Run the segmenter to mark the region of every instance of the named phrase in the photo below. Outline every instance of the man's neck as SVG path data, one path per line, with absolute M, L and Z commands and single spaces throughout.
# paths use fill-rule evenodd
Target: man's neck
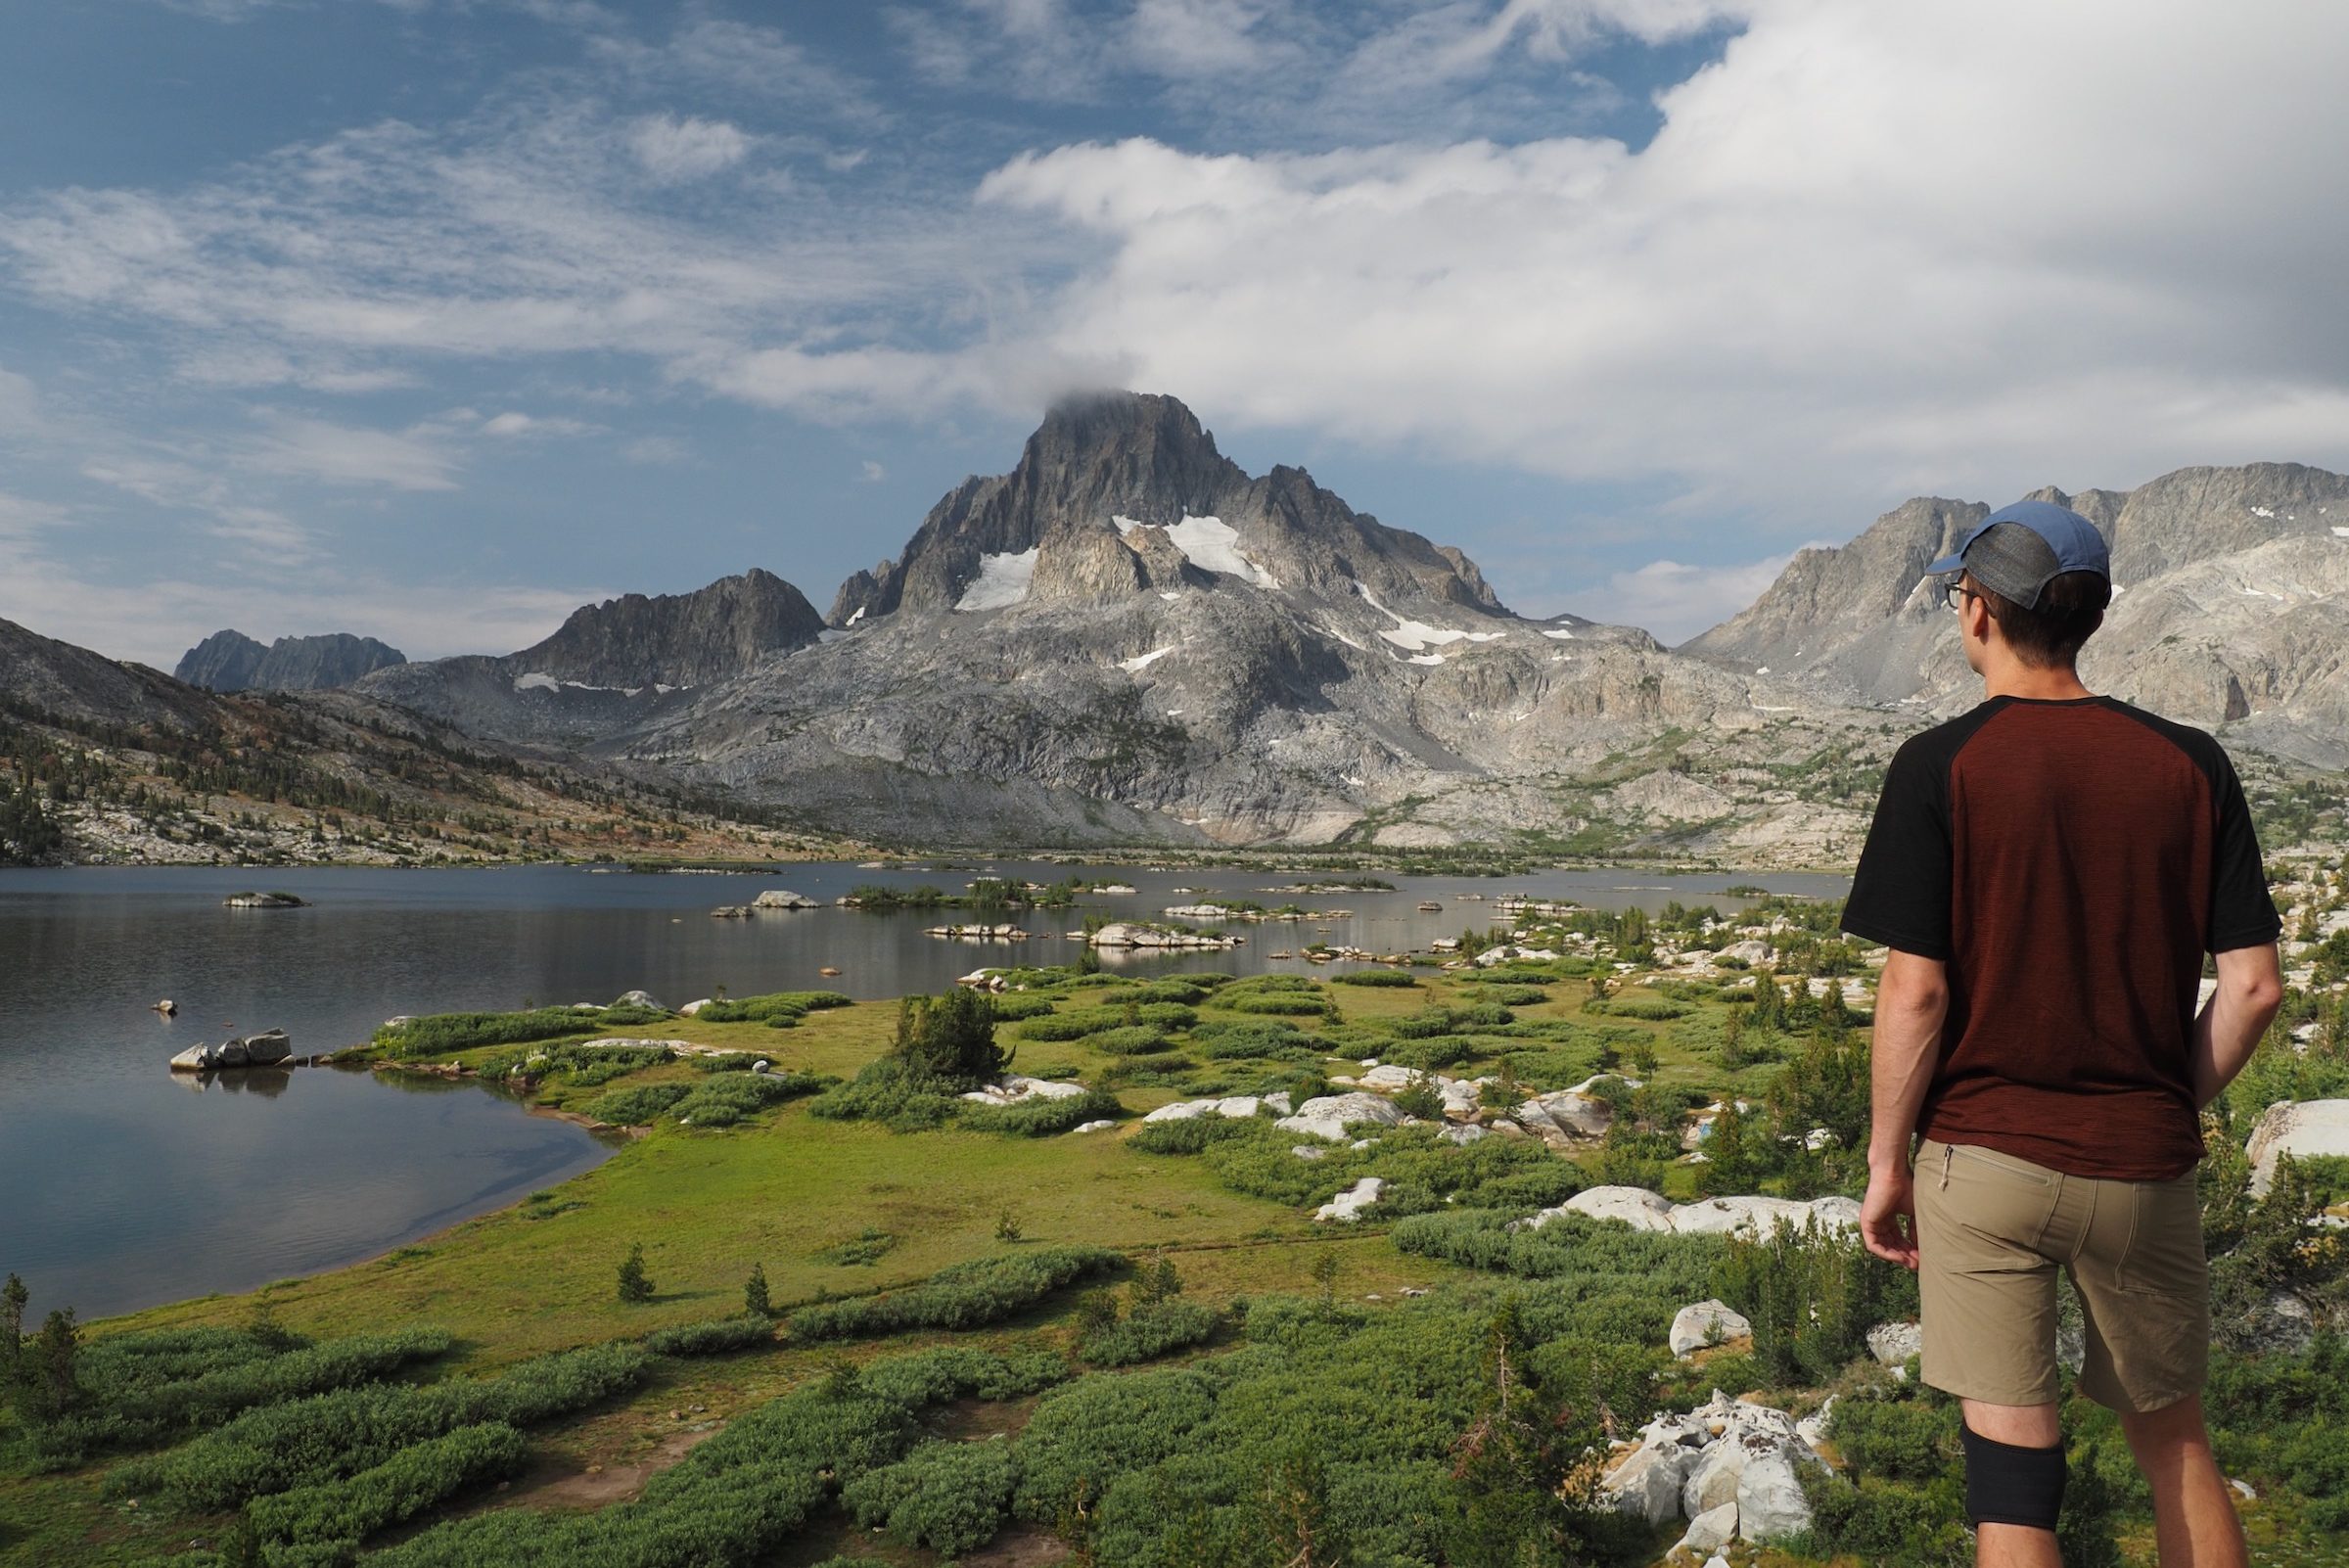
M 1986 701 L 2001 697 L 2011 697 L 2029 700 L 2075 700 L 2095 695 L 2080 681 L 2075 668 L 2070 666 L 2043 669 L 2022 665 L 2019 661 L 2004 660 L 1994 663 L 1984 673 Z

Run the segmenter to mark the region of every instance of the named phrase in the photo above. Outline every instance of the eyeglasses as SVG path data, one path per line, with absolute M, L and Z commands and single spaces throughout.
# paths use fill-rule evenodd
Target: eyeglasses
M 1943 607 L 1956 611 L 1960 609 L 1962 598 L 1981 597 L 1977 591 L 1965 585 L 1961 576 L 1953 576 L 1944 579 L 1938 586 L 1937 596 Z

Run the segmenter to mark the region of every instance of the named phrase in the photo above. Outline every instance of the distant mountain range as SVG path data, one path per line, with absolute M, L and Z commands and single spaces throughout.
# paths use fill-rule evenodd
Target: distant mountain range
M 1922 568 L 1989 510 L 1979 503 L 1919 497 L 1892 510 L 1842 548 L 1802 551 L 1750 608 L 1674 650 L 1635 627 L 1512 615 L 1466 555 L 1356 511 L 1298 468 L 1250 477 L 1173 397 L 1114 392 L 1072 399 L 1051 410 L 1008 474 L 967 479 L 939 501 L 897 556 L 847 579 L 822 617 L 793 584 L 758 569 L 686 595 L 624 597 L 578 610 L 553 637 L 518 653 L 404 663 L 393 649 L 352 638 L 208 638 L 180 668 L 207 685 L 333 685 L 493 746 L 743 803 L 808 827 L 929 844 L 1510 843 L 1567 853 L 1658 851 L 1750 862 L 1849 860 L 1884 756 L 1907 731 L 1978 699 L 1948 618 L 1922 588 Z M 2186 469 L 2127 492 L 2041 493 L 2079 508 L 2109 536 L 2121 593 L 2082 668 L 2090 684 L 2219 731 L 2231 744 L 2320 768 L 2349 765 L 2349 480 L 2307 467 Z M 171 682 L 102 661 L 77 668 L 99 706 L 171 706 Z M 77 686 L 50 657 L 48 688 Z

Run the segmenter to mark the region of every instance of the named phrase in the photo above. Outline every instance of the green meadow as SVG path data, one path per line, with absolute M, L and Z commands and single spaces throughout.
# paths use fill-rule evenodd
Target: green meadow
M 1623 1516 L 1593 1495 L 1611 1442 L 1720 1388 L 1802 1415 L 1838 1399 L 1827 1447 L 1844 1465 L 1810 1477 L 1813 1528 L 1732 1561 L 1970 1561 L 1954 1491 L 1955 1410 L 1860 1343 L 1873 1321 L 1913 1314 L 1913 1287 L 1834 1235 L 1648 1236 L 1572 1216 L 1524 1232 L 1509 1223 L 1599 1182 L 1701 1193 L 1855 1193 L 1866 1089 L 1866 954 L 1834 935 L 1833 907 L 1783 900 L 1734 926 L 1704 910 L 1528 915 L 1514 939 L 1538 955 L 1480 968 L 1327 966 L 1303 976 L 1118 978 L 1079 966 L 1004 971 L 1001 993 L 863 1004 L 819 992 L 723 999 L 697 1015 L 441 1015 L 384 1030 L 370 1049 L 378 1072 L 459 1074 L 625 1139 L 595 1171 L 374 1261 L 239 1296 L 186 1301 L 64 1335 L 28 1315 L 0 1444 L 0 1560 L 28 1563 L 560 1563 L 1643 1564 L 1661 1562 L 1682 1528 Z M 2302 1353 L 2221 1357 L 2223 1458 L 2260 1493 L 2247 1511 L 2265 1562 L 2339 1562 L 2349 1366 L 2329 1334 Z M 2307 1182 L 2253 1204 L 2213 1161 L 2229 1302 L 2281 1283 L 2323 1301 L 2340 1289 L 2340 1249 L 2301 1248 Z M 2150 1560 L 2145 1505 L 2107 1417 L 2072 1403 L 2080 1561 Z M 1146 1123 L 1154 1108 L 1202 1097 L 1345 1094 L 1370 1060 L 1421 1076 L 1384 1086 L 1414 1124 L 1355 1126 L 1337 1141 L 1273 1127 L 1278 1110 Z M 1552 1144 L 1494 1123 L 1526 1098 L 1580 1085 L 1606 1109 L 1605 1134 Z M 1663 1343 L 1675 1311 L 1712 1295 L 1754 1317 L 1754 1338 L 1676 1360 Z M 960 1096 L 1007 1071 L 1084 1091 L 988 1107 Z M 1385 1189 L 1352 1223 L 1315 1221 L 1314 1210 L 1367 1176 Z M 1441 1082 L 1478 1079 L 1484 1101 L 1445 1112 Z

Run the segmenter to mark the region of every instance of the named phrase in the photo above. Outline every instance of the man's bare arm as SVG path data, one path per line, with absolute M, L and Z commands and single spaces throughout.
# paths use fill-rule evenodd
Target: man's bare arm
M 1941 1033 L 1949 1004 L 1945 962 L 1893 949 L 1878 984 L 1871 1047 L 1871 1128 L 1868 1151 L 1869 1181 L 1862 1218 L 1863 1236 L 1871 1253 L 1913 1268 L 1917 1264 L 1910 1169 L 1910 1142 L 1937 1064 Z M 1912 1222 L 1905 1231 L 1903 1218 Z
M 2273 943 L 2216 953 L 2217 987 L 2195 1021 L 2191 1064 L 2196 1104 L 2208 1106 L 2247 1063 L 2264 1033 L 2280 1009 L 2282 996 L 2279 949 Z
M 1911 1141 L 1935 1068 L 1948 1002 L 1946 964 L 1894 948 L 1879 981 L 1871 1043 L 1872 1114 L 1868 1160 L 1871 1170 L 1907 1169 Z

